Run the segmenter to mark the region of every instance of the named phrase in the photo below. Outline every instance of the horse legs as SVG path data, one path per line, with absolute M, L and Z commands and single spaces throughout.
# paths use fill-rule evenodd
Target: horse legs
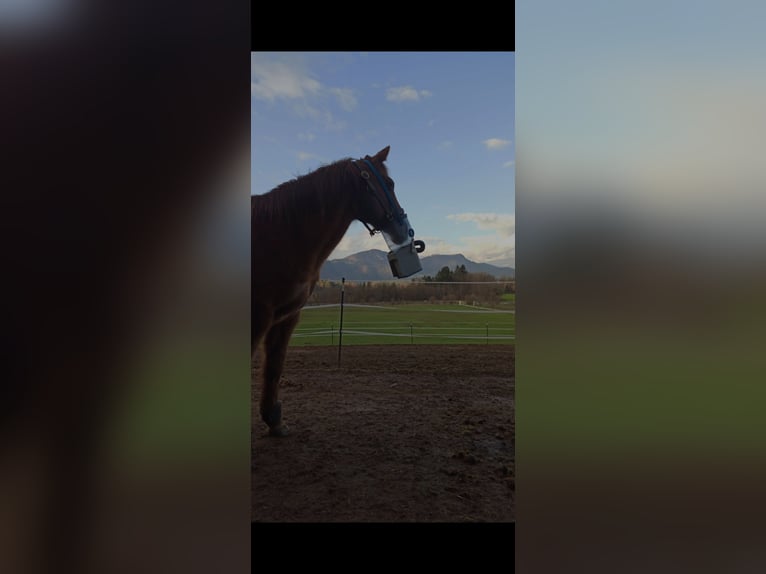
M 285 436 L 288 431 L 287 427 L 281 423 L 281 404 L 278 399 L 278 389 L 290 336 L 299 319 L 300 313 L 296 313 L 271 326 L 265 337 L 264 344 L 263 385 L 260 407 L 261 418 L 270 427 L 270 436 Z
M 271 314 L 270 310 L 252 302 L 251 305 L 251 360 L 254 360 L 256 353 L 261 341 L 269 326 Z

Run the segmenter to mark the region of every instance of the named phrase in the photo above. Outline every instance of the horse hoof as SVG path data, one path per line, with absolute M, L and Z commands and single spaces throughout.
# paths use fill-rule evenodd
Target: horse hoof
M 282 415 L 281 402 L 277 401 L 270 407 L 265 409 L 261 408 L 261 416 L 263 421 L 271 428 L 277 428 L 281 426 Z
M 269 436 L 276 437 L 285 437 L 289 435 L 289 428 L 285 425 L 281 424 L 278 426 L 269 428 Z

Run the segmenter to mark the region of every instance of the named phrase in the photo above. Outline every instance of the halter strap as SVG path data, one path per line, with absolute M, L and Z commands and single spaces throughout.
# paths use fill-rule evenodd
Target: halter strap
M 351 160 L 351 163 L 359 169 L 361 175 L 368 187 L 372 192 L 374 197 L 381 205 L 386 212 L 389 219 L 394 219 L 401 224 L 402 220 L 402 215 L 397 209 L 390 191 L 383 178 L 370 160 L 366 158 L 359 160 Z M 379 196 L 371 181 L 369 173 L 361 166 L 356 161 L 363 161 L 375 176 L 380 186 L 384 193 L 389 205 L 388 210 Z M 374 235 L 378 230 L 371 227 L 366 222 L 362 221 L 363 225 L 367 228 L 371 235 Z
M 401 215 L 397 213 L 396 207 L 391 194 L 384 180 L 380 174 L 371 161 L 365 158 L 364 161 L 376 177 L 382 188 L 385 194 L 391 208 L 391 212 L 398 223 L 401 223 Z

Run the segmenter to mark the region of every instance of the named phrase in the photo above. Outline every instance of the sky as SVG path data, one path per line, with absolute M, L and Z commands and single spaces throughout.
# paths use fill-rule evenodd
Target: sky
M 679 218 L 690 218 L 690 223 L 708 231 L 716 224 L 726 237 L 739 230 L 743 218 L 763 230 L 763 210 L 742 209 L 756 199 L 762 209 L 766 162 L 762 161 L 766 123 L 766 45 L 763 32 L 766 4 L 749 0 L 735 0 L 725 3 L 702 0 L 691 9 L 689 2 L 651 0 L 640 4 L 587 1 L 575 3 L 542 1 L 517 3 L 518 90 L 518 137 L 525 149 L 519 206 L 526 210 L 526 179 L 544 182 L 537 190 L 548 188 L 576 195 L 583 189 L 604 188 L 615 199 Z M 726 213 L 726 225 L 718 224 Z
M 471 260 L 515 267 L 515 56 L 514 52 L 272 53 L 252 52 L 251 57 L 251 194 L 264 194 L 281 183 L 345 157 L 360 158 L 391 146 L 386 164 L 396 185 L 396 194 L 415 232 L 415 238 L 426 242 L 424 255 L 461 253 Z M 329 259 L 335 259 L 368 249 L 388 250 L 383 237 L 373 236 L 356 220 Z

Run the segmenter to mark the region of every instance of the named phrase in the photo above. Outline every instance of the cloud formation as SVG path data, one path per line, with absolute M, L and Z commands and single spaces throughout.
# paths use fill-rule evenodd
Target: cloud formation
M 257 99 L 272 101 L 279 99 L 290 99 L 305 98 L 311 95 L 318 94 L 321 88 L 320 82 L 310 77 L 301 70 L 282 61 L 270 60 L 259 58 L 251 58 L 251 95 Z
M 503 237 L 512 237 L 515 233 L 515 214 L 483 213 L 479 213 L 465 212 L 467 213 L 451 214 L 446 217 L 452 221 L 465 222 L 472 222 L 481 230 L 493 231 Z
M 487 149 L 492 150 L 502 149 L 510 145 L 511 141 L 498 138 L 488 138 L 490 139 L 483 140 L 483 142 L 487 148 Z
M 328 91 L 336 97 L 341 108 L 346 111 L 353 111 L 357 105 L 357 100 L 352 89 L 348 88 L 329 88 Z
M 424 99 L 433 95 L 429 90 L 418 90 L 409 85 L 407 86 L 401 86 L 389 88 L 386 93 L 386 97 L 388 101 L 396 102 L 413 101 L 419 101 L 420 99 Z
M 355 253 L 372 249 L 387 250 L 385 242 L 380 235 L 370 236 L 369 232 L 358 222 L 354 222 L 328 259 L 335 259 L 342 258 Z
M 468 258 L 474 261 L 491 263 L 503 266 L 515 267 L 515 214 L 465 212 L 461 213 L 448 215 L 447 219 L 456 222 L 462 222 L 473 223 L 479 230 L 492 232 L 479 235 L 461 235 L 460 240 L 461 245 L 460 251 Z
M 280 100 L 291 102 L 293 109 L 298 115 L 311 117 L 331 128 L 346 127 L 335 119 L 330 111 L 324 108 L 323 104 L 328 100 L 335 100 L 342 110 L 348 112 L 353 111 L 357 106 L 357 98 L 353 89 L 340 87 L 326 86 L 307 72 L 305 61 L 299 58 L 286 56 L 283 60 L 258 54 L 252 54 L 251 59 L 251 97 L 258 100 L 273 102 Z
M 490 263 L 495 265 L 515 267 L 515 236 L 499 239 L 495 236 L 473 236 L 460 238 L 466 244 L 463 253 L 468 259 L 478 262 Z

